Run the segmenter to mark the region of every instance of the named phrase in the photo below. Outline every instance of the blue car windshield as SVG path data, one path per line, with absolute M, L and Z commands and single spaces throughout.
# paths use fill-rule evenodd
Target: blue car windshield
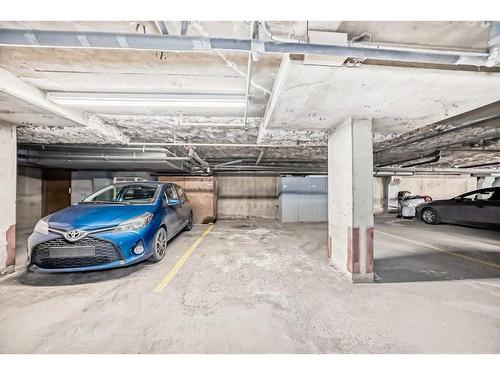
M 122 184 L 110 185 L 94 193 L 79 203 L 100 204 L 149 204 L 155 201 L 159 192 L 159 185 L 151 184 L 139 184 L 136 183 L 132 184 Z

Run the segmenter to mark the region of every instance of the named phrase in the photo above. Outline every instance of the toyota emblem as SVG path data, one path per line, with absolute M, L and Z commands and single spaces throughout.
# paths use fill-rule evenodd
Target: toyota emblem
M 65 233 L 65 238 L 69 241 L 75 241 L 79 239 L 82 235 L 84 233 L 78 230 L 72 230 Z

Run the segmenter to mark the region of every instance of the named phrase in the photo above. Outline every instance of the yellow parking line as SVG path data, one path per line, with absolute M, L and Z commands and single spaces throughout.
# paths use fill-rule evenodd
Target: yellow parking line
M 417 241 L 412 240 L 402 237 L 391 234 L 377 230 L 374 232 L 378 233 L 401 240 L 419 245 L 425 247 L 438 251 L 442 252 L 461 258 L 465 259 L 495 268 L 500 270 L 500 265 L 495 264 L 475 258 L 456 253 L 446 250 L 427 244 Z
M 157 293 L 161 293 L 164 290 L 187 260 L 192 254 L 197 247 L 214 227 L 214 224 L 209 224 L 208 228 L 204 231 L 202 235 L 196 240 L 186 252 L 179 260 L 165 277 L 156 287 L 153 291 Z

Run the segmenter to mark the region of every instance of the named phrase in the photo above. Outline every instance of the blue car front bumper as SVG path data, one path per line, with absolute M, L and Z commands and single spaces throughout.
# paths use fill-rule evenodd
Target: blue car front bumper
M 67 242 L 62 235 L 50 232 L 47 235 L 35 232 L 28 238 L 28 258 L 27 263 L 29 271 L 44 272 L 66 272 L 93 271 L 126 266 L 140 262 L 151 256 L 153 249 L 154 238 L 156 231 L 154 226 L 150 225 L 136 232 L 104 232 L 91 234 L 75 242 Z M 90 256 L 88 254 L 80 256 L 74 253 L 70 256 L 54 256 L 50 253 L 54 248 L 59 250 L 59 254 L 76 249 L 89 248 L 94 249 L 94 254 Z M 138 255 L 132 251 L 138 245 L 144 246 L 144 252 Z

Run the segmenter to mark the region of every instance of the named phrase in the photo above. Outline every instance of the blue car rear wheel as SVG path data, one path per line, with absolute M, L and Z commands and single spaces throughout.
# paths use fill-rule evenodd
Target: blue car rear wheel
M 192 229 L 193 221 L 193 215 L 191 211 L 189 218 L 188 217 L 188 221 L 185 228 L 186 231 L 190 231 Z

